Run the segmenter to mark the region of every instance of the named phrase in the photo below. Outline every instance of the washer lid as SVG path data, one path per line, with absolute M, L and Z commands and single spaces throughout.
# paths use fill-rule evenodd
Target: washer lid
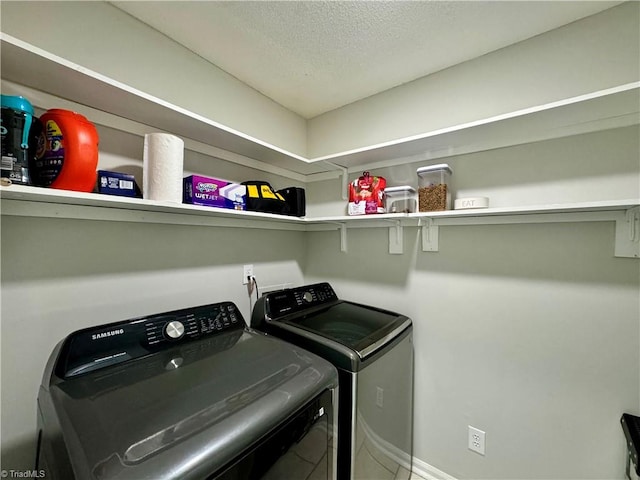
M 363 362 L 367 359 L 372 360 L 376 352 L 411 330 L 412 321 L 406 316 L 386 310 L 339 299 L 331 286 L 327 282 L 267 293 L 257 301 L 253 311 L 251 324 L 255 328 L 271 333 L 330 360 L 336 366 L 352 371 L 357 371 L 365 366 Z
M 408 317 L 399 314 L 376 308 L 345 301 L 339 301 L 333 305 L 311 311 L 301 315 L 294 314 L 278 320 L 267 321 L 268 331 L 327 359 L 338 367 L 355 372 L 365 367 L 369 360 L 375 359 L 375 354 L 411 331 L 412 323 Z
M 295 318 L 287 319 L 286 322 L 292 325 L 296 325 L 334 340 L 355 350 L 361 352 L 385 336 L 395 328 L 399 315 L 395 313 L 344 301 L 342 301 L 326 308 Z
M 273 338 L 245 330 L 233 330 L 135 360 L 67 379 L 52 376 L 50 384 L 41 389 L 39 404 L 51 402 L 78 478 L 96 479 L 147 478 L 181 479 L 204 478 L 225 466 L 240 453 L 321 392 L 337 385 L 337 371 L 329 363 L 303 350 Z

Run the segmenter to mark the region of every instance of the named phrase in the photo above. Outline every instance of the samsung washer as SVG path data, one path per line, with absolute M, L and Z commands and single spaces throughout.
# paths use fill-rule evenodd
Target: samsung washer
M 300 348 L 247 329 L 240 313 L 232 302 L 223 302 L 94 327 L 72 333 L 54 349 L 46 368 L 38 398 L 38 455 L 36 468 L 45 470 L 47 478 L 64 480 L 177 479 L 330 479 L 335 477 L 336 454 L 333 440 L 337 387 L 337 371 L 330 363 Z
M 412 322 L 408 317 L 391 311 L 339 299 L 331 286 L 327 282 L 265 294 L 253 308 L 251 326 L 300 346 L 332 362 L 338 368 L 340 390 L 338 429 L 338 479 L 343 480 L 352 479 L 395 478 L 401 467 L 411 471 L 412 458 L 413 404 L 413 363 Z

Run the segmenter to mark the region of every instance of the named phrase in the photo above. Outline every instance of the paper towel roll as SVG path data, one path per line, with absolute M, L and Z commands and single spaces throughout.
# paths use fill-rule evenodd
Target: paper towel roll
M 143 199 L 182 203 L 182 181 L 183 175 L 184 141 L 174 135 L 162 133 L 145 134 L 143 161 Z

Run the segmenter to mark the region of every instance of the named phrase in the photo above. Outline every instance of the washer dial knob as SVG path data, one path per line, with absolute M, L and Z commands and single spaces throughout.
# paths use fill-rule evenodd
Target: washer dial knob
M 310 291 L 306 291 L 303 295 L 303 300 L 308 303 L 312 302 L 313 298 L 313 296 L 311 292 Z
M 183 324 L 179 321 L 170 321 L 165 327 L 164 331 L 167 336 L 172 339 L 178 339 L 183 336 L 185 328 Z

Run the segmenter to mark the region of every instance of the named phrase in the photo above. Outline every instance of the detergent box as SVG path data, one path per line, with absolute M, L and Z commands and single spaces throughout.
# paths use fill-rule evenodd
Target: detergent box
M 183 203 L 239 210 L 246 210 L 246 186 L 237 184 L 223 180 L 196 175 L 192 175 L 184 178 L 183 189 Z
M 136 189 L 136 183 L 133 175 L 116 172 L 102 170 L 98 170 L 97 181 L 97 192 L 103 194 L 123 196 L 134 197 L 138 196 Z

